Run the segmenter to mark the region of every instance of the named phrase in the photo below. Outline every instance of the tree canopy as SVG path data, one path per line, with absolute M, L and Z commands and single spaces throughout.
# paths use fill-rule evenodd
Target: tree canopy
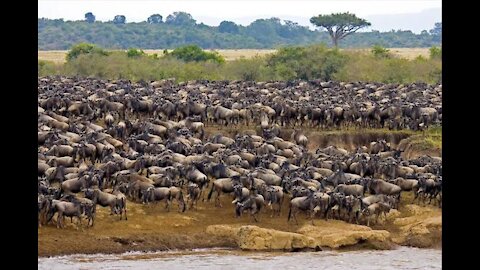
M 92 12 L 89 12 L 85 14 L 85 19 L 88 23 L 92 23 L 95 22 L 95 17 Z
M 123 15 L 116 15 L 113 20 L 113 23 L 116 24 L 125 24 L 126 22 L 126 17 Z
M 196 24 L 196 20 L 191 16 L 191 14 L 184 12 L 175 12 L 172 14 L 168 15 L 165 22 L 168 24 L 183 26 L 192 26 Z
M 325 28 L 328 32 L 330 36 L 335 47 L 339 46 L 338 45 L 338 41 L 355 32 L 362 28 L 366 27 L 371 25 L 371 23 L 361 18 L 356 17 L 356 15 L 348 12 L 344 13 L 334 13 L 330 15 L 319 15 L 310 19 L 310 22 L 316 26 L 319 27 Z
M 250 24 L 245 26 L 226 21 L 217 26 L 211 26 L 203 24 L 195 24 L 179 25 L 166 23 L 152 24 L 146 21 L 140 22 L 126 22 L 119 27 L 115 27 L 116 23 L 112 21 L 103 22 L 97 20 L 92 24 L 84 20 L 76 21 L 65 21 L 61 19 L 52 19 L 38 18 L 38 50 L 68 50 L 71 46 L 82 42 L 93 43 L 108 49 L 126 49 L 131 48 L 154 49 L 171 49 L 189 44 L 195 44 L 203 48 L 212 49 L 274 49 L 280 46 L 293 45 L 297 46 L 314 44 L 329 43 L 331 39 L 327 31 L 315 31 L 291 21 L 274 18 L 256 20 Z M 432 35 L 428 30 L 422 34 L 416 34 L 408 30 L 394 30 L 386 32 L 372 31 L 355 33 L 340 42 L 339 47 L 345 48 L 362 47 L 370 47 L 376 44 L 389 48 L 410 47 L 429 47 L 441 45 L 441 36 Z
M 162 23 L 162 21 L 163 17 L 159 14 L 154 14 L 150 16 L 147 20 L 148 23 L 151 24 L 158 24 Z
M 234 34 L 239 33 L 239 29 L 238 24 L 237 26 L 234 22 L 228 21 L 223 21 L 219 24 L 218 29 L 220 33 L 232 33 Z

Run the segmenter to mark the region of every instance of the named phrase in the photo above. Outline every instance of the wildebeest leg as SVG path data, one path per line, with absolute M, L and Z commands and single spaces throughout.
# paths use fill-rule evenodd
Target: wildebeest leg
M 253 213 L 252 211 L 252 214 L 251 214 L 254 219 L 255 222 L 258 222 L 258 220 L 256 216 L 257 213 Z
M 56 223 L 56 227 L 59 228 L 61 228 L 61 218 L 59 213 L 57 213 Z
M 294 210 L 293 209 L 293 213 L 292 213 L 296 223 L 296 225 L 298 225 L 298 221 L 296 216 L 296 212 L 298 211 Z

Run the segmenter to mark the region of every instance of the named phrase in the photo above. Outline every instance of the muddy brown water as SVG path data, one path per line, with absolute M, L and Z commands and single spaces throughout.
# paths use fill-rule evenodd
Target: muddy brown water
M 66 256 L 38 258 L 38 269 L 59 270 L 82 269 L 143 269 L 147 270 L 154 269 L 206 269 L 211 270 L 220 269 L 333 269 L 380 270 L 399 269 L 442 269 L 442 251 L 438 249 L 422 249 L 406 247 L 399 247 L 399 249 L 379 251 L 350 251 L 346 252 L 332 251 L 290 253 L 276 252 L 249 252 L 230 249 L 200 249 L 189 251 L 154 252 L 148 253 L 135 252 L 113 255 L 100 254 L 86 255 L 72 255 Z

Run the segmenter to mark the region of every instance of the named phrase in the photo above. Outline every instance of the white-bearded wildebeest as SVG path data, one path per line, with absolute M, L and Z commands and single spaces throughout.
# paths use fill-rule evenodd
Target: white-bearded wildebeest
M 85 197 L 91 200 L 95 203 L 103 207 L 110 207 L 111 211 L 110 215 L 116 214 L 120 214 L 120 221 L 124 213 L 125 216 L 125 220 L 127 220 L 127 212 L 126 197 L 119 194 L 116 195 L 105 192 L 98 189 L 84 189 Z
M 186 204 L 184 198 L 183 193 L 181 188 L 175 186 L 171 186 L 170 188 L 169 186 L 170 192 L 170 199 L 172 202 L 173 204 L 173 200 L 176 200 L 179 207 L 179 212 L 185 212 L 186 208 Z
M 378 219 L 381 213 L 383 213 L 386 220 L 386 214 L 390 211 L 391 207 L 387 204 L 382 202 L 376 202 L 363 209 L 362 214 L 364 215 L 367 220 L 367 226 L 370 226 L 370 222 L 371 216 L 376 215 L 375 223 L 378 223 Z
M 271 218 L 272 217 L 273 217 L 275 213 L 279 216 L 280 216 L 281 208 L 284 198 L 283 188 L 280 186 L 267 186 L 265 190 L 264 195 L 265 201 L 267 204 L 272 210 Z M 278 208 L 276 209 L 272 206 L 277 205 Z
M 358 184 L 348 185 L 343 184 L 339 184 L 333 191 L 334 192 L 338 192 L 348 196 L 348 195 L 359 196 L 363 196 L 365 192 L 364 187 L 364 186 Z
M 208 201 L 210 200 L 214 191 L 216 192 L 215 206 L 223 207 L 219 198 L 221 193 L 232 193 L 234 190 L 233 185 L 234 187 L 234 181 L 230 178 L 219 178 L 221 179 L 217 179 L 212 182 L 212 187 L 207 197 Z
M 313 218 L 313 209 L 315 208 L 314 193 L 313 191 L 309 191 L 309 195 L 307 196 L 297 197 L 292 199 L 289 204 L 290 204 L 289 212 L 287 221 L 290 221 L 291 217 L 293 216 L 297 225 L 298 225 L 298 221 L 296 217 L 297 212 L 301 211 L 306 212 L 308 212 L 309 215 L 312 223 L 312 225 L 314 225 Z
M 49 222 L 53 217 L 56 212 L 57 214 L 57 228 L 64 228 L 64 216 L 71 217 L 77 217 L 81 226 L 82 223 L 81 216 L 84 211 L 82 204 L 79 202 L 71 202 L 56 200 L 52 200 L 52 201 L 47 217 L 47 222 Z
M 154 187 L 150 187 L 140 193 L 142 193 L 142 202 L 144 203 L 153 202 L 157 203 L 159 201 L 166 200 L 166 203 L 165 208 L 169 211 L 170 211 L 171 199 L 171 192 L 170 188 L 164 187 L 160 187 L 156 188 Z
M 187 205 L 189 201 L 190 203 L 190 204 L 188 208 L 192 210 L 195 205 L 195 210 L 197 210 L 197 204 L 200 197 L 200 192 L 201 192 L 199 187 L 198 184 L 194 183 L 189 183 L 187 187 Z

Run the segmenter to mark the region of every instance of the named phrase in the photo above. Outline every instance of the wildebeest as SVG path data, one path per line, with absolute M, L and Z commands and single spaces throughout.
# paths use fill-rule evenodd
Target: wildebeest
M 110 207 L 110 215 L 116 214 L 120 214 L 120 221 L 124 213 L 126 221 L 127 220 L 126 197 L 120 195 L 120 196 L 104 192 L 98 189 L 84 189 L 85 197 L 91 200 L 96 204 L 106 207 L 106 206 Z
M 245 211 L 249 211 L 255 222 L 259 222 L 257 217 L 265 202 L 263 196 L 259 194 L 254 194 L 252 195 L 251 195 L 243 201 L 240 201 L 236 202 L 236 206 L 235 211 L 237 217 L 241 216 L 241 214 Z

